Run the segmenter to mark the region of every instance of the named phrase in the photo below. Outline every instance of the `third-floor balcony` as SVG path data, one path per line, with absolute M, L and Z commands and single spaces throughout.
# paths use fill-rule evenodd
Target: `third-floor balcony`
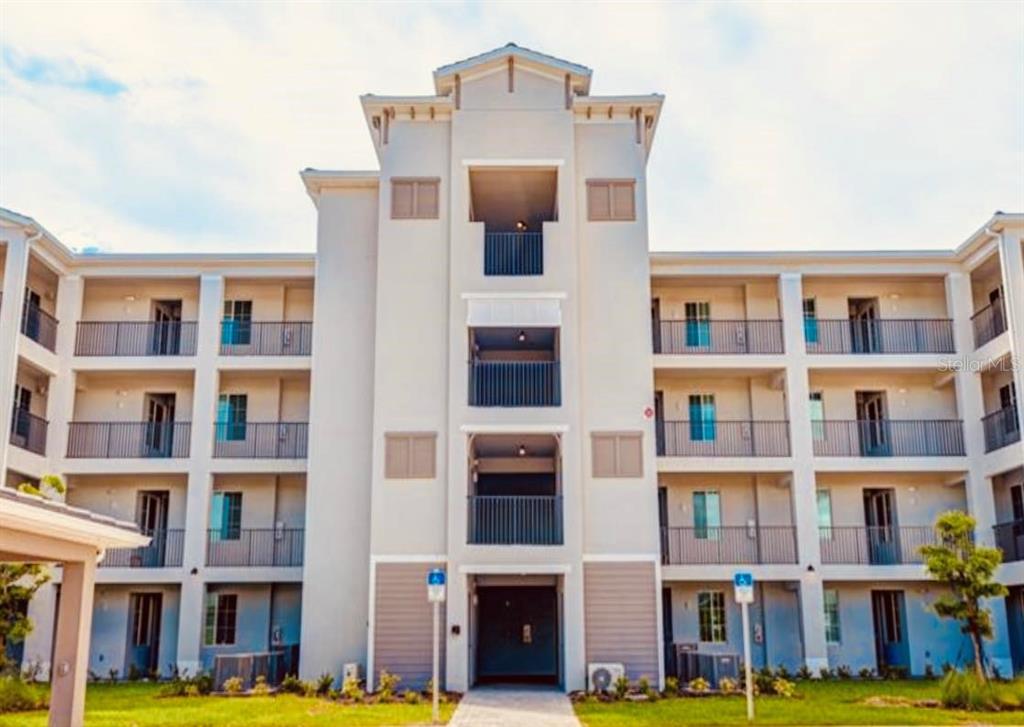
M 667 421 L 658 420 L 656 424 L 657 455 L 672 457 L 787 457 L 790 453 L 788 421 L 699 421 L 695 420 Z
M 1024 560 L 1024 519 L 1001 523 L 994 526 L 995 544 L 1003 552 L 1003 562 L 1019 561 Z
M 57 319 L 38 305 L 27 300 L 23 307 L 20 330 L 25 336 L 51 351 L 55 351 L 58 325 Z
M 1004 306 L 1001 299 L 997 299 L 996 301 L 978 310 L 972 317 L 975 347 L 979 348 L 1000 335 L 1006 331 L 1006 318 Z
M 309 356 L 311 352 L 313 323 L 309 321 L 270 321 L 226 320 L 221 323 L 220 354 L 228 356 Z
M 478 360 L 469 363 L 469 405 L 480 407 L 543 407 L 560 405 L 560 361 L 490 361 Z
M 848 319 L 807 319 L 804 323 L 806 348 L 809 353 L 826 354 L 903 354 L 954 353 L 955 349 L 951 320 L 945 319 L 907 319 L 852 318 Z
M 695 320 L 655 320 L 653 327 L 653 349 L 655 354 L 780 354 L 784 352 L 782 329 L 782 322 L 778 320 Z
M 206 565 L 212 567 L 297 567 L 303 565 L 304 528 L 233 529 L 229 528 L 209 529 L 207 539 Z
M 555 495 L 496 495 L 492 496 L 472 495 L 467 498 L 468 526 L 467 543 L 478 545 L 559 545 L 563 544 L 562 517 L 562 497 Z
M 484 275 L 489 276 L 535 276 L 543 274 L 544 251 L 543 246 L 543 233 L 539 231 L 531 232 L 498 232 L 486 231 L 484 235 Z
M 248 422 L 226 421 L 215 423 L 215 439 L 213 453 L 214 458 L 253 459 L 303 459 L 307 458 L 308 422 Z
M 815 456 L 832 457 L 887 457 L 960 456 L 965 455 L 962 422 L 958 420 L 906 420 L 873 419 L 869 420 L 820 420 L 812 422 L 813 446 Z
M 196 340 L 197 324 L 193 321 L 164 320 L 160 321 L 83 321 L 78 323 L 76 332 L 75 355 L 80 356 L 193 356 L 196 352 Z
M 152 459 L 175 458 L 188 458 L 190 451 L 191 422 L 177 421 L 111 422 L 74 421 L 69 423 L 67 458 Z
M 661 527 L 661 541 L 662 563 L 666 565 L 794 564 L 797 560 L 796 529 L 791 526 L 767 526 L 751 524 L 745 526 Z
M 886 525 L 882 526 L 838 526 L 819 528 L 822 563 L 829 564 L 864 565 L 886 565 L 917 564 L 923 562 L 919 550 L 921 546 L 934 544 L 938 542 L 934 528 L 930 526 L 907 526 Z
M 26 410 L 16 407 L 12 411 L 11 429 L 9 438 L 11 444 L 39 455 L 45 455 L 48 426 L 48 422 L 43 418 L 35 415 Z
M 1010 406 L 990 413 L 982 418 L 985 441 L 986 452 L 991 452 L 1019 441 L 1021 436 L 1018 410 L 1016 406 Z

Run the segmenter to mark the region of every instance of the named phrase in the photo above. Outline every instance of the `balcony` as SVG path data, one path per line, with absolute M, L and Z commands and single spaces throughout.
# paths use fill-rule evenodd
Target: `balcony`
M 1024 520 L 1016 520 L 994 525 L 995 541 L 996 547 L 1003 551 L 1003 562 L 1020 561 L 1024 560 Z
M 1004 304 L 1000 301 L 984 307 L 976 312 L 971 318 L 974 334 L 975 348 L 979 348 L 1000 335 L 1007 330 Z
M 303 566 L 304 528 L 270 528 L 268 529 L 242 529 L 227 531 L 221 529 L 209 530 L 207 540 L 206 565 L 210 567 L 296 567 Z
M 938 544 L 938 539 L 932 526 L 834 526 L 819 529 L 822 564 L 884 565 L 919 564 L 923 561 L 919 551 L 920 546 Z
M 764 526 L 751 525 L 730 527 L 661 527 L 662 565 L 797 564 L 797 545 L 795 528 L 791 526 Z
M 477 545 L 563 545 L 562 508 L 562 496 L 537 496 L 515 495 L 489 496 L 472 495 L 467 498 L 468 504 L 468 514 L 467 543 Z
M 52 352 L 55 352 L 58 323 L 57 319 L 33 303 L 26 302 L 23 307 L 21 323 L 21 331 L 24 335 Z
M 904 354 L 955 353 L 951 320 L 946 319 L 909 319 L 905 320 L 891 319 L 807 319 L 804 324 L 807 353 L 828 354 Z
M 220 352 L 223 356 L 307 356 L 311 354 L 313 324 L 309 321 L 287 321 L 279 322 L 261 321 L 257 322 L 222 320 Z
M 106 459 L 141 459 L 188 458 L 190 451 L 191 422 L 70 422 L 67 457 L 87 459 L 101 458 Z
M 75 356 L 191 356 L 196 354 L 197 323 L 193 321 L 123 321 L 114 322 L 84 321 L 78 323 L 76 331 Z
M 474 361 L 469 363 L 469 405 L 480 407 L 537 407 L 560 406 L 560 361 Z
M 12 412 L 11 428 L 9 441 L 13 445 L 39 455 L 45 455 L 48 425 L 48 421 L 29 412 L 15 407 Z
M 812 421 L 814 439 L 813 448 L 815 456 L 832 457 L 874 457 L 961 456 L 965 455 L 962 424 L 961 420 L 880 420 Z
M 784 421 L 657 421 L 656 427 L 657 456 L 682 457 L 787 457 L 790 453 L 788 422 Z
M 489 276 L 535 276 L 543 274 L 543 232 L 484 232 L 484 275 Z
M 1021 436 L 1018 410 L 1016 406 L 1010 406 L 988 414 L 982 418 L 985 441 L 986 452 L 991 452 L 1019 441 Z
M 217 422 L 215 426 L 215 439 L 213 453 L 214 458 L 259 459 L 303 459 L 307 458 L 308 422 Z
M 654 326 L 653 351 L 657 354 L 780 354 L 784 352 L 782 322 L 778 320 L 657 320 Z
M 98 567 L 139 568 L 181 567 L 183 563 L 183 556 L 185 533 L 184 529 L 172 529 L 148 533 L 152 539 L 149 545 L 137 548 L 118 548 L 108 550 Z

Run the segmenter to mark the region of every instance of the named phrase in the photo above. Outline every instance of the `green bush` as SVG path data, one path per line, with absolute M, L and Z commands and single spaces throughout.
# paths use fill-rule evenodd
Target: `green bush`
M 411 690 L 406 690 L 403 694 L 403 699 L 406 704 L 410 704 L 412 705 L 419 704 L 421 700 L 421 696 L 418 692 Z
M 266 696 L 270 694 L 271 690 L 264 675 L 257 676 L 254 684 L 250 691 L 251 694 L 258 696 Z
M 355 701 L 362 701 L 366 694 L 360 686 L 359 680 L 353 677 L 349 677 L 344 680 L 340 693 L 344 698 Z
M 943 678 L 941 686 L 941 701 L 944 707 L 952 709 L 962 709 L 972 711 L 990 711 L 997 708 L 997 697 L 992 684 L 985 680 L 979 678 L 972 672 L 951 671 Z
M 237 676 L 226 678 L 222 685 L 222 689 L 225 693 L 232 694 L 237 694 L 241 693 L 243 686 L 243 682 L 241 678 Z
M 304 695 L 309 691 L 307 685 L 295 675 L 289 674 L 284 677 L 279 687 L 279 692 L 289 694 Z
M 334 684 L 334 678 L 332 674 L 328 673 L 321 674 L 316 683 L 316 694 L 320 696 L 327 696 Z
M 813 676 L 813 672 L 806 664 L 802 664 L 797 671 L 796 675 L 798 679 L 805 680 L 810 680 Z
M 34 688 L 15 676 L 0 677 L 0 714 L 4 713 L 26 711 L 45 708 L 47 705 L 45 697 L 41 691 Z
M 187 672 L 183 673 L 174 670 L 170 681 L 163 685 L 158 692 L 158 696 L 163 697 L 197 696 L 208 695 L 213 689 L 213 679 L 211 675 L 201 671 L 193 677 L 188 677 Z
M 841 680 L 847 680 L 852 678 L 853 674 L 851 667 L 848 665 L 839 665 L 836 669 L 836 677 Z
M 615 681 L 613 687 L 614 694 L 617 699 L 624 699 L 629 690 L 629 680 L 624 676 L 620 676 Z
M 672 676 L 665 677 L 665 694 L 674 695 L 678 694 L 679 688 L 679 678 Z
M 738 691 L 739 685 L 737 681 L 728 677 L 723 677 L 719 679 L 718 688 L 722 694 L 732 694 Z
M 378 687 L 377 693 L 379 698 L 383 701 L 390 701 L 394 698 L 397 686 L 402 679 L 397 675 L 392 674 L 385 670 L 380 670 L 377 687 Z
M 689 682 L 688 687 L 691 691 L 702 693 L 709 691 L 710 686 L 706 680 L 702 677 L 697 677 Z
M 772 681 L 772 693 L 781 697 L 790 698 L 795 695 L 795 683 L 780 676 Z

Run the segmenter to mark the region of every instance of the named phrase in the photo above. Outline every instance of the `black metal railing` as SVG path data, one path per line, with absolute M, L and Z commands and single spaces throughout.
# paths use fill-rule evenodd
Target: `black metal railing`
M 48 425 L 46 420 L 20 408 L 14 408 L 12 412 L 11 429 L 9 439 L 10 443 L 14 445 L 40 455 L 45 455 Z
M 658 456 L 707 457 L 745 456 L 750 457 L 784 457 L 790 454 L 788 421 L 656 421 L 656 438 Z
M 941 456 L 961 456 L 965 454 L 962 422 L 958 420 L 820 420 L 812 421 L 813 447 L 815 456 L 870 457 Z
M 280 567 L 294 567 L 303 565 L 304 530 L 300 528 L 239 529 L 231 530 L 222 528 L 209 530 L 207 540 L 206 565 L 212 567 L 249 566 Z
M 994 525 L 995 541 L 996 547 L 1002 550 L 1004 562 L 1024 560 L 1024 520 L 1015 520 Z
M 484 232 L 484 274 L 488 276 L 523 276 L 543 274 L 543 232 Z
M 112 322 L 85 321 L 77 323 L 75 348 L 75 356 L 193 356 L 196 352 L 197 323 L 193 321 L 116 321 Z
M 145 546 L 134 548 L 117 548 L 107 550 L 104 559 L 99 563 L 100 567 L 144 568 L 179 567 L 183 565 L 184 538 L 185 534 L 184 529 L 170 529 L 142 533 L 151 537 L 151 542 Z
M 1002 301 L 1000 301 L 981 308 L 971 318 L 973 328 L 975 347 L 979 348 L 1007 330 L 1005 310 Z
M 653 347 L 654 353 L 667 354 L 778 354 L 784 352 L 782 325 L 781 320 L 713 320 L 709 321 L 661 320 L 655 322 Z
M 310 356 L 312 347 L 312 321 L 288 321 L 280 322 L 258 321 L 254 322 L 242 321 L 222 321 L 220 353 L 224 355 L 240 356 L 251 355 L 280 356 Z
M 751 526 L 704 527 L 661 527 L 661 541 L 662 563 L 666 565 L 748 564 L 791 564 L 797 562 L 797 545 L 795 528 L 791 526 Z
M 133 459 L 186 458 L 190 452 L 191 422 L 70 422 L 67 452 L 67 458 L 129 458 Z
M 308 430 L 308 422 L 251 422 L 247 423 L 219 422 L 215 424 L 215 438 L 213 456 L 217 458 L 301 459 L 307 458 Z
M 469 383 L 468 400 L 470 406 L 487 407 L 537 407 L 560 406 L 560 361 L 474 361 L 469 363 L 468 379 Z
M 804 328 L 806 348 L 809 353 L 838 354 L 900 354 L 923 353 L 955 353 L 952 322 L 947 319 L 881 319 L 861 320 L 839 319 L 805 320 Z
M 988 414 L 982 418 L 985 442 L 986 452 L 990 452 L 1021 440 L 1021 435 L 1018 410 L 1016 406 L 1010 406 Z
M 562 496 L 525 496 L 515 495 L 511 496 L 468 496 L 468 518 L 467 543 L 480 545 L 563 545 Z
M 23 306 L 21 324 L 21 332 L 26 336 L 51 351 L 55 352 L 58 322 L 52 315 L 44 311 L 37 305 L 25 302 Z
M 834 526 L 819 528 L 820 547 L 822 564 L 858 564 L 883 565 L 916 564 L 923 560 L 919 550 L 921 546 L 937 544 L 938 538 L 933 526 Z

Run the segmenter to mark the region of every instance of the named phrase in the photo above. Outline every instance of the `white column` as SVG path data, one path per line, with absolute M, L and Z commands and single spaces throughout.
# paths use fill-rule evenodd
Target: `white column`
M 13 394 L 17 374 L 18 348 L 20 341 L 20 324 L 28 261 L 28 244 L 22 230 L 13 228 L 2 228 L 6 245 L 6 254 L 3 283 L 3 297 L 0 303 L 0 415 L 0 478 L 5 477 L 11 420 L 10 412 L 13 405 Z
M 84 705 L 90 641 L 96 564 L 95 559 L 88 559 L 83 562 L 64 563 L 51 687 L 49 727 L 81 727 L 84 721 Z
M 1024 255 L 1021 248 L 1023 234 L 1019 231 L 1014 232 L 1005 229 L 1000 238 L 1000 259 L 1003 288 L 1003 298 L 1008 327 L 1012 361 L 1015 363 L 1013 376 L 1017 393 L 1019 424 L 1024 428 L 1024 404 L 1024 384 Z M 1024 442 L 1014 445 L 1024 451 Z
M 794 465 L 791 490 L 794 521 L 796 527 L 799 565 L 804 569 L 800 584 L 801 621 L 805 663 L 815 674 L 828 664 L 824 627 L 823 583 L 821 577 L 820 539 L 817 520 L 816 483 L 813 454 L 813 435 L 808 407 L 809 395 L 808 364 L 804 335 L 802 277 L 795 273 L 782 273 L 779 279 L 779 289 L 787 363 L 786 372 L 786 401 Z
M 48 434 L 46 452 L 51 471 L 63 475 L 68 433 L 68 423 L 73 420 L 76 379 L 76 373 L 73 367 L 74 347 L 78 322 L 81 316 L 83 302 L 84 280 L 78 275 L 70 275 L 59 278 L 56 305 L 56 316 L 59 322 L 56 351 L 60 352 L 58 374 L 50 380 L 47 401 Z
M 199 669 L 205 587 L 204 573 L 210 494 L 212 487 L 211 462 L 214 424 L 219 383 L 217 364 L 223 301 L 224 279 L 218 275 L 202 275 L 200 283 L 200 293 L 192 418 L 191 442 L 186 503 L 186 528 L 183 559 L 185 577 L 181 587 L 177 659 L 179 668 L 194 674 Z

